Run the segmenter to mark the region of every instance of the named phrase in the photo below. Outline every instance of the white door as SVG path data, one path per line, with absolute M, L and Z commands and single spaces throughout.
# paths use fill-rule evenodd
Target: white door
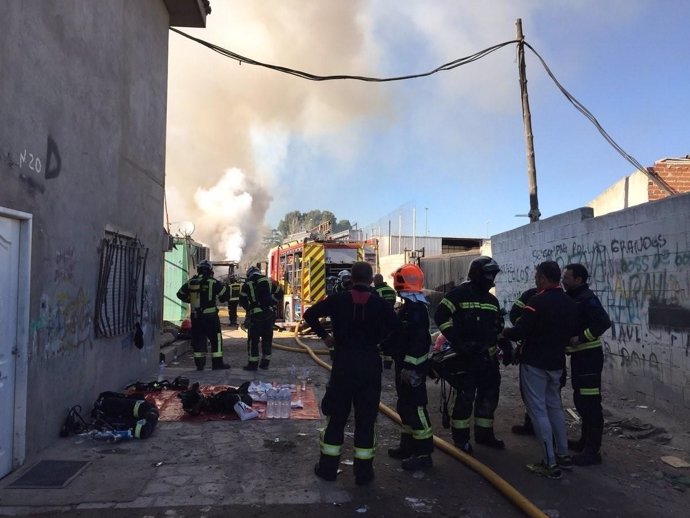
M 11 471 L 13 450 L 15 379 L 17 336 L 18 276 L 20 221 L 0 216 L 0 417 L 0 479 Z

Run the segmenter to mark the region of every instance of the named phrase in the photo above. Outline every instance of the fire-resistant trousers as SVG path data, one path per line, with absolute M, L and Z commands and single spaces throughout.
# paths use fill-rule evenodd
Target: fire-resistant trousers
M 582 435 L 585 450 L 589 453 L 598 453 L 601 446 L 604 420 L 603 416 L 601 390 L 601 375 L 603 367 L 603 351 L 601 347 L 597 347 L 576 352 L 571 354 L 571 374 L 574 403 L 576 408 L 582 419 Z
M 475 434 L 484 433 L 493 435 L 493 429 L 494 413 L 498 405 L 501 379 L 497 361 L 492 361 L 484 370 L 457 373 L 449 381 L 456 390 L 452 406 L 451 421 L 452 435 L 455 443 L 462 444 L 468 441 L 470 437 L 470 419 L 474 411 Z
M 217 314 L 203 314 L 203 315 L 191 318 L 192 327 L 191 332 L 195 363 L 198 369 L 203 369 L 206 361 L 207 347 L 207 341 L 211 344 L 211 358 L 223 358 L 223 344 L 222 340 L 220 320 Z

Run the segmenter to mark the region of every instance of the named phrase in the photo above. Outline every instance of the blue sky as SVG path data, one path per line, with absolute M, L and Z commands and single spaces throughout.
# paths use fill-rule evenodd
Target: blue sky
M 213 246 L 214 259 L 236 259 L 291 210 L 323 209 L 363 226 L 384 224 L 404 207 L 405 226 L 411 229 L 411 207 L 416 206 L 418 234 L 426 227 L 430 235 L 483 237 L 526 224 L 529 207 L 527 171 L 515 45 L 507 46 L 474 63 L 429 77 L 394 83 L 312 82 L 230 60 L 171 32 L 166 199 L 171 222 L 193 221 L 194 237 Z M 214 0 L 206 29 L 183 31 L 257 60 L 320 74 L 353 74 L 381 77 L 423 72 L 515 37 L 515 19 L 521 18 L 526 41 L 539 52 L 564 87 L 589 109 L 619 145 L 646 167 L 663 158 L 690 154 L 690 33 L 687 29 L 690 3 L 678 0 L 578 0 L 425 1 L 361 0 L 304 3 L 300 0 Z M 557 90 L 534 55 L 526 48 L 527 75 L 535 150 L 541 218 L 583 206 L 613 183 L 635 170 Z

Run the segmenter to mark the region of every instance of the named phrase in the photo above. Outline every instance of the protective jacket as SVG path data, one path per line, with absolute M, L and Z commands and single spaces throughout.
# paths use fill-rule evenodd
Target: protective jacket
M 214 315 L 218 313 L 217 302 L 227 302 L 230 294 L 229 289 L 227 286 L 210 275 L 198 274 L 193 277 L 178 290 L 177 297 L 181 300 L 190 304 L 192 318 L 199 317 L 205 315 Z
M 580 323 L 580 328 L 577 333 L 580 342 L 578 345 L 566 347 L 566 352 L 570 354 L 593 348 L 601 348 L 600 336 L 611 327 L 611 321 L 596 295 L 589 288 L 587 284 L 583 284 L 566 292 L 577 304 Z
M 513 304 L 510 310 L 509 314 L 509 318 L 510 322 L 514 325 L 524 312 L 526 306 L 530 298 L 538 293 L 538 289 L 536 288 L 531 288 L 523 292 L 517 300 Z
M 395 289 L 390 286 L 385 282 L 383 282 L 374 286 L 374 290 L 377 294 L 379 296 L 391 304 L 391 306 L 394 306 L 396 301 L 397 295 Z
M 271 292 L 271 284 L 269 278 L 263 275 L 256 275 L 246 281 L 242 286 L 240 294 L 240 304 L 245 310 L 248 317 L 252 320 L 260 320 L 272 316 L 272 309 L 274 302 Z

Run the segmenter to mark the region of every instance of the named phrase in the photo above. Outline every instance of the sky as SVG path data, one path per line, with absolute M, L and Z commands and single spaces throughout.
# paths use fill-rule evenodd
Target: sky
M 415 229 L 417 236 L 485 237 L 528 224 L 529 198 L 526 151 L 515 44 L 507 45 L 475 62 L 427 77 L 397 82 L 311 81 L 233 60 L 170 31 L 166 173 L 167 220 L 172 233 L 191 233 L 193 238 L 211 247 L 212 260 L 240 260 L 290 211 L 330 210 L 339 219 L 348 219 L 369 234 L 402 224 L 404 235 Z M 179 28 L 186 33 L 255 60 L 321 75 L 343 74 L 382 77 L 422 73 L 516 37 L 515 20 L 521 18 L 525 39 L 544 59 L 560 83 L 593 114 L 615 141 L 646 168 L 662 158 L 690 155 L 690 3 L 683 0 L 404 0 L 323 0 L 213 0 L 205 29 Z M 524 49 L 541 219 L 586 205 L 609 186 L 635 170 L 562 95 L 530 49 Z

